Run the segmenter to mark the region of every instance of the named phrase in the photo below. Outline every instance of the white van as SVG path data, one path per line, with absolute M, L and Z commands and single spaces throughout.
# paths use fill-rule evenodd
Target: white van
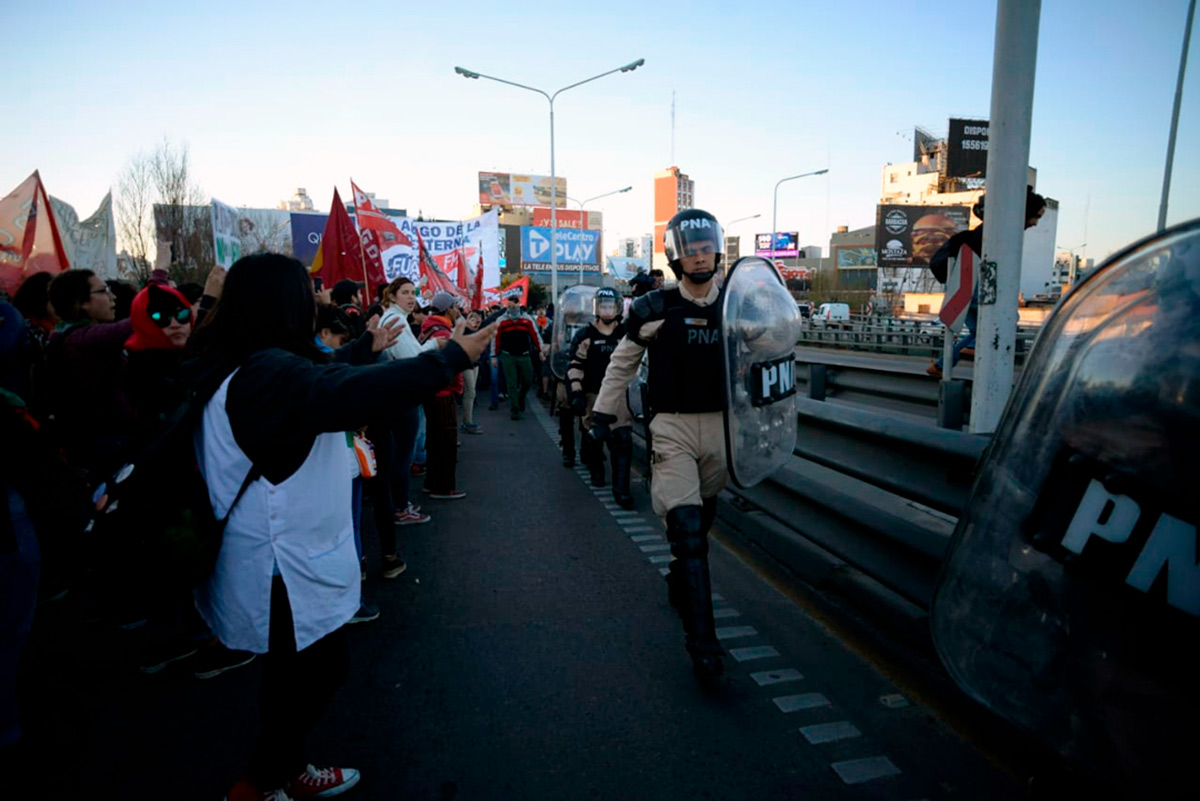
M 851 319 L 849 305 L 845 303 L 822 303 L 812 317 L 813 320 L 827 325 L 832 324 L 849 324 Z

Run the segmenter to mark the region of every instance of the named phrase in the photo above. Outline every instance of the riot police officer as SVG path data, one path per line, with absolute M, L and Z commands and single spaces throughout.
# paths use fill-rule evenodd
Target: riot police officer
M 582 420 L 585 430 L 591 427 L 593 405 L 602 383 L 612 354 L 626 333 L 621 314 L 622 298 L 614 288 L 601 288 L 594 295 L 594 321 L 575 334 L 569 350 L 571 360 L 567 372 L 567 391 L 571 412 Z M 633 508 L 633 499 L 629 489 L 632 448 L 631 420 L 626 404 L 618 403 L 607 442 L 612 464 L 612 493 L 615 502 L 627 510 Z M 593 486 L 603 487 L 605 479 L 603 443 L 585 435 L 581 441 L 580 456 L 590 473 Z
M 649 350 L 649 397 L 654 416 L 650 428 L 653 438 L 651 494 L 655 513 L 665 518 L 673 559 L 667 578 L 670 603 L 680 613 L 695 674 L 703 681 L 716 680 L 722 673 L 721 648 L 716 637 L 711 598 L 707 533 L 715 518 L 717 496 L 727 481 L 723 415 L 725 397 L 721 350 L 719 288 L 714 279 L 721 264 L 724 243 L 721 226 L 711 213 L 691 208 L 675 215 L 665 228 L 665 251 L 671 268 L 679 282 L 674 288 L 653 290 L 633 302 L 626 321 L 626 335 L 615 350 L 592 410 L 593 438 L 606 439 L 625 401 L 625 389 L 635 375 L 643 352 Z

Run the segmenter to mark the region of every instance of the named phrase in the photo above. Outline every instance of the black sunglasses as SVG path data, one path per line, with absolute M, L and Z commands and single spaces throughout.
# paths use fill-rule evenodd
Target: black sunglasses
M 191 310 L 185 307 L 178 307 L 172 312 L 154 311 L 149 314 L 150 319 L 160 328 L 167 328 L 173 320 L 181 324 L 186 324 L 190 322 L 191 318 Z

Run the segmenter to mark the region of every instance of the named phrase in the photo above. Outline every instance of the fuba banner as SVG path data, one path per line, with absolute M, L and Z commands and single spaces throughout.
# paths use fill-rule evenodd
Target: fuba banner
M 559 228 L 557 232 L 557 262 L 563 264 L 598 265 L 600 231 L 589 230 L 572 230 Z M 551 258 L 552 229 L 543 227 L 521 226 L 522 262 L 549 262 Z
M 418 246 L 418 234 L 438 266 L 452 279 L 456 280 L 458 265 L 464 260 L 472 271 L 483 256 L 485 286 L 497 286 L 500 279 L 498 210 L 494 209 L 483 215 L 464 221 L 437 222 L 417 221 L 407 217 L 396 217 L 391 219 L 408 242 L 391 244 L 384 248 L 382 258 L 385 275 L 388 281 L 404 275 L 417 282 L 420 277 Z

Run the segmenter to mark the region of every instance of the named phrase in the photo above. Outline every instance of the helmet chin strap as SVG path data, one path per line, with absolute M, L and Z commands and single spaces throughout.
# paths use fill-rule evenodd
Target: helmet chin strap
M 683 277 L 693 284 L 699 286 L 711 281 L 716 273 L 716 269 L 691 273 L 683 272 Z

